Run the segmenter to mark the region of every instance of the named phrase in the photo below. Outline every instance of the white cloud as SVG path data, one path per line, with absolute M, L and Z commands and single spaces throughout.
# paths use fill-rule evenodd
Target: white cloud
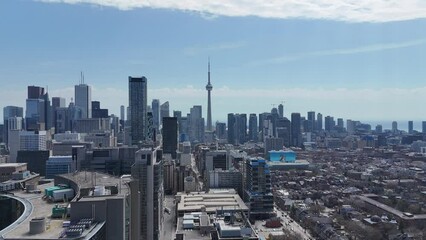
M 272 104 L 278 104 L 285 100 L 285 115 L 289 116 L 291 112 L 299 112 L 305 115 L 307 111 L 313 110 L 328 115 L 359 120 L 426 120 L 426 114 L 421 103 L 426 102 L 426 87 L 416 88 L 349 89 L 345 88 L 334 89 L 316 88 L 277 88 L 273 89 L 239 88 L 231 88 L 225 86 L 213 88 L 212 95 L 213 120 L 225 120 L 228 112 L 243 113 L 258 113 L 268 111 L 272 108 Z M 152 98 L 158 98 L 161 102 L 170 101 L 170 110 L 181 110 L 185 115 L 193 105 L 202 105 L 205 115 L 207 96 L 205 89 L 192 86 L 187 86 L 180 88 L 168 88 L 148 89 L 148 101 L 151 102 Z M 108 108 L 111 114 L 119 114 L 120 105 L 128 106 L 128 89 L 104 88 L 93 88 L 92 100 L 100 100 L 102 108 Z M 25 106 L 26 88 L 20 91 L 0 90 L 0 99 L 1 107 L 8 105 Z M 68 104 L 73 96 L 73 88 L 66 88 L 62 89 L 50 89 L 49 96 L 61 96 L 66 98 Z
M 418 40 L 396 43 L 387 43 L 370 45 L 357 47 L 353 48 L 333 49 L 324 50 L 290 55 L 282 56 L 268 59 L 258 60 L 251 63 L 251 65 L 255 65 L 274 64 L 297 61 L 308 58 L 325 56 L 338 55 L 350 55 L 354 54 L 375 52 L 403 48 L 411 47 L 421 45 L 426 43 L 426 39 L 418 39 Z
M 209 17 L 217 15 L 222 16 L 256 16 L 266 18 L 282 18 L 323 19 L 353 22 L 378 22 L 401 21 L 422 18 L 426 18 L 426 1 L 420 0 L 332 0 L 234 0 L 201 1 L 197 0 L 157 0 L 153 1 L 149 0 L 38 0 L 43 2 L 76 4 L 77 3 L 86 3 L 101 6 L 114 7 L 123 10 L 129 10 L 137 8 L 150 8 L 171 9 L 196 12 Z

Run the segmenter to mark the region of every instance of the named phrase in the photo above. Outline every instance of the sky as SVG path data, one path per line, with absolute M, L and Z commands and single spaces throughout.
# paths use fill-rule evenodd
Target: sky
M 206 117 L 207 94 L 205 87 L 207 80 L 207 60 L 211 59 L 212 103 L 213 120 L 226 121 L 226 113 L 262 113 L 283 102 L 287 118 L 293 112 L 299 112 L 303 115 L 312 110 L 326 115 L 364 121 L 426 121 L 425 105 L 426 101 L 426 2 L 410 0 L 401 1 L 391 0 L 359 1 L 345 0 L 270 0 L 219 0 L 215 1 L 173 0 L 39 0 L 0 0 L 0 107 L 12 105 L 25 107 L 26 87 L 30 84 L 47 87 L 50 96 L 65 97 L 68 105 L 74 94 L 74 85 L 80 82 L 80 71 L 84 72 L 86 83 L 92 86 L 92 100 L 97 100 L 112 113 L 119 114 L 120 105 L 128 106 L 128 76 L 146 76 L 148 80 L 148 102 L 157 97 L 162 102 L 169 101 L 171 110 L 181 110 L 185 115 L 193 105 L 202 105 Z

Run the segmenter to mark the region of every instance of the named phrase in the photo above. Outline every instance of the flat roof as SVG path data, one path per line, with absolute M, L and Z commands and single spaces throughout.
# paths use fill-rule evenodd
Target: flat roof
M 195 212 L 200 211 L 204 207 L 206 208 L 206 212 L 211 213 L 216 212 L 217 209 L 223 209 L 227 210 L 232 209 L 243 211 L 248 211 L 248 208 L 241 198 L 238 194 L 226 193 L 207 193 L 203 192 L 183 193 L 181 192 L 176 194 L 176 198 L 180 200 L 177 207 L 177 212 Z
M 18 167 L 23 166 L 28 164 L 26 163 L 0 163 L 0 168 L 5 167 Z
M 80 189 L 94 188 L 94 186 L 106 186 L 104 187 L 112 186 L 118 188 L 118 194 L 129 194 L 130 190 L 127 184 L 129 178 L 122 178 L 103 173 L 83 171 L 78 172 L 63 174 L 59 175 L 59 176 L 74 182 L 78 185 Z
M 2 236 L 5 239 L 58 239 L 61 233 L 64 229 L 62 228 L 62 224 L 65 219 L 51 219 L 52 208 L 59 203 L 50 203 L 42 199 L 44 194 L 44 189 L 48 187 L 52 187 L 54 183 L 48 183 L 43 185 L 39 185 L 38 188 L 41 192 L 40 194 L 34 193 L 26 193 L 21 190 L 13 191 L 14 196 L 19 199 L 23 199 L 24 202 L 28 202 L 28 204 L 25 204 L 25 209 L 23 215 L 25 218 L 17 224 L 17 225 Z M 29 233 L 29 225 L 30 221 L 34 218 L 39 218 L 41 217 L 46 218 L 46 225 L 51 226 L 44 232 L 39 234 L 31 235 Z

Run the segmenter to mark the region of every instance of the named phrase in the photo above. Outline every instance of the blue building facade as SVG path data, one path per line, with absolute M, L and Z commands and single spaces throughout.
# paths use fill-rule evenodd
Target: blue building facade
M 269 151 L 269 153 L 270 161 L 275 162 L 279 162 L 294 163 L 296 160 L 296 153 L 293 151 L 286 151 L 282 150 L 276 151 L 272 150 L 274 151 Z

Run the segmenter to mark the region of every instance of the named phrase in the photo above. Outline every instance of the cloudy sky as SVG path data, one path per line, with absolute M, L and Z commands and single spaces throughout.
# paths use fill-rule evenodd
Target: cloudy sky
M 79 82 L 80 71 L 84 71 L 86 83 L 93 87 L 93 100 L 100 100 L 102 105 L 117 115 L 120 105 L 128 105 L 128 76 L 147 76 L 149 100 L 159 98 L 161 102 L 169 101 L 172 110 L 180 110 L 186 113 L 192 105 L 203 105 L 204 115 L 206 106 L 207 58 L 211 58 L 213 93 L 213 120 L 225 120 L 228 112 L 245 113 L 269 111 L 275 105 L 284 102 L 286 116 L 293 112 L 301 112 L 303 116 L 310 110 L 333 116 L 368 121 L 389 121 L 426 120 L 426 18 L 426 1 L 398 0 L 343 0 L 339 1 L 327 0 L 224 0 L 208 1 L 186 0 L 40 0 L 0 0 L 0 107 L 11 105 L 25 106 L 26 85 L 48 86 L 50 96 L 65 96 L 68 104 L 73 96 L 73 86 Z

